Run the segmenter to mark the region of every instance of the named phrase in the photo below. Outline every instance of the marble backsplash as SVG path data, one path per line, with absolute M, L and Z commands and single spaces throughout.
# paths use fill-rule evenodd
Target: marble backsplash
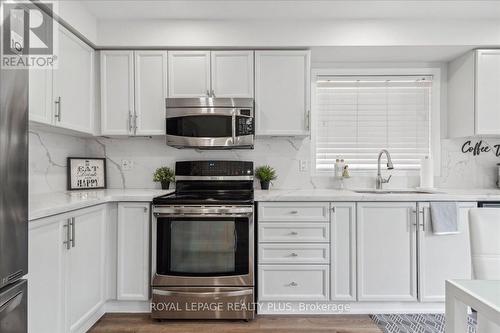
M 107 157 L 108 188 L 159 188 L 159 184 L 152 182 L 152 174 L 158 166 L 174 166 L 176 160 L 213 159 L 253 160 L 256 165 L 269 164 L 276 168 L 279 177 L 274 183 L 274 188 L 298 189 L 333 188 L 337 185 L 332 177 L 324 176 L 311 176 L 309 171 L 299 172 L 299 160 L 307 160 L 310 169 L 311 150 L 309 138 L 269 138 L 257 139 L 253 150 L 204 151 L 188 149 L 180 150 L 166 146 L 162 137 L 149 138 L 79 138 L 67 135 L 50 133 L 36 129 L 30 129 L 29 165 L 30 185 L 30 193 L 37 194 L 66 190 L 66 157 L 72 156 Z M 436 177 L 436 186 L 447 188 L 494 188 L 496 180 L 496 165 L 500 160 L 492 151 L 475 156 L 461 152 L 464 139 L 458 140 L 442 140 L 441 176 Z M 419 185 L 419 175 L 411 172 L 395 172 L 388 187 L 397 188 L 415 187 Z M 345 183 L 346 188 L 366 188 L 374 186 L 375 172 L 355 173 Z M 123 169 L 122 164 L 123 159 L 132 162 L 131 169 Z M 500 142 L 500 138 L 497 142 L 490 142 L 491 146 Z

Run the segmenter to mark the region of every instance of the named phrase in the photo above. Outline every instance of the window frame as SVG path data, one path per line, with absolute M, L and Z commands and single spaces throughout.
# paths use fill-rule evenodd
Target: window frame
M 333 173 L 316 171 L 316 165 L 317 115 L 318 117 L 316 94 L 316 84 L 318 76 L 333 76 L 337 75 L 341 76 L 368 76 L 372 75 L 391 76 L 433 76 L 433 82 L 431 91 L 430 130 L 430 153 L 433 159 L 434 171 L 434 176 L 440 176 L 441 152 L 441 69 L 434 67 L 424 67 L 420 68 L 339 68 L 335 69 L 331 68 L 316 68 L 311 70 L 311 156 L 311 175 L 320 177 L 333 175 Z M 411 176 L 419 174 L 419 170 L 401 170 L 393 169 L 390 173 L 397 176 Z M 357 169 L 355 170 L 350 170 L 350 174 L 361 175 L 373 175 L 373 170 L 369 169 Z

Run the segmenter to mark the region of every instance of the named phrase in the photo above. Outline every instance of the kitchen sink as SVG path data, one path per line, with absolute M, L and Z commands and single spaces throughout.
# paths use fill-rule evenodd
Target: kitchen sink
M 394 189 L 396 190 L 386 189 L 388 190 L 381 189 L 383 190 L 355 190 L 353 191 L 357 193 L 368 194 L 433 194 L 437 192 L 435 192 L 423 190 L 400 190 Z

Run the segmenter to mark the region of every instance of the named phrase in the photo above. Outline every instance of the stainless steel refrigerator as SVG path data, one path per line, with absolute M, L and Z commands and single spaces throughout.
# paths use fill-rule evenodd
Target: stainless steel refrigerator
M 28 112 L 28 71 L 24 69 L 2 69 L 0 71 L 0 333 L 20 333 L 27 332 L 27 281 L 21 278 L 27 274 L 28 266 L 28 136 L 27 132 Z M 0 26 L 0 35 L 3 36 L 3 26 Z

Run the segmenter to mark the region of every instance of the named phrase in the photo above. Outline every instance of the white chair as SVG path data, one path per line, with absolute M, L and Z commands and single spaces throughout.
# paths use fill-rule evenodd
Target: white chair
M 473 278 L 480 280 L 500 280 L 500 208 L 475 208 L 469 210 L 469 222 Z M 500 327 L 485 319 L 479 314 L 477 319 L 478 327 L 478 332 L 495 333 L 500 331 Z
M 469 210 L 469 223 L 471 246 L 471 253 L 473 273 L 474 279 L 487 280 L 500 280 L 500 208 L 475 208 Z

